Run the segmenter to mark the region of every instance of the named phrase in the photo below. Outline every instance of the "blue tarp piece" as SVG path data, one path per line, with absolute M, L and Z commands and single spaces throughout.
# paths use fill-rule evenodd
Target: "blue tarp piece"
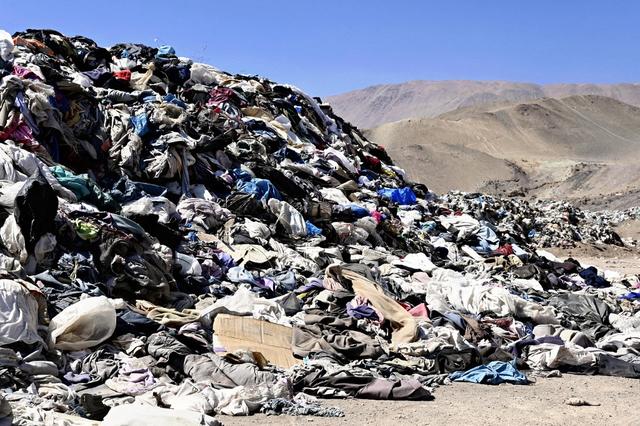
M 370 211 L 365 208 L 355 205 L 350 205 L 349 207 L 354 216 L 354 217 L 359 218 L 370 216 Z
M 383 188 L 378 191 L 378 194 L 383 197 L 388 199 L 393 202 L 400 205 L 409 205 L 417 203 L 417 197 L 410 187 L 406 187 L 404 188 Z
M 478 383 L 483 384 L 492 384 L 494 385 L 502 383 L 523 384 L 529 384 L 528 380 L 525 374 L 516 369 L 512 363 L 500 361 L 493 361 L 488 364 L 479 366 L 463 372 L 459 371 L 452 373 L 449 377 L 451 381 Z
M 322 232 L 322 230 L 310 222 L 309 221 L 305 221 L 308 235 L 315 236 L 320 235 Z
M 267 179 L 254 178 L 248 181 L 238 181 L 236 185 L 236 189 L 243 192 L 255 195 L 263 201 L 267 201 L 272 198 L 282 200 L 282 196 L 274 185 Z
M 175 50 L 172 46 L 168 45 L 163 45 L 158 48 L 156 56 L 157 58 L 170 55 L 175 55 Z
M 149 131 L 147 114 L 143 112 L 130 118 L 132 124 L 134 128 L 135 132 L 138 136 L 143 136 Z

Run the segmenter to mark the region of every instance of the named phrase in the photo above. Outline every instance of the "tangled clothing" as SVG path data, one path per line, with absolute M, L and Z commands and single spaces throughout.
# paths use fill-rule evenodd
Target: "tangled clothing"
M 273 373 L 265 371 L 261 371 L 258 366 L 250 363 L 234 364 L 227 362 L 224 358 L 212 353 L 207 353 L 202 355 L 188 355 L 184 357 L 184 372 L 196 382 L 208 384 L 216 388 L 232 388 L 238 386 L 246 386 L 267 385 L 272 384 L 278 380 Z
M 283 398 L 275 398 L 266 402 L 261 408 L 261 412 L 270 415 L 279 415 L 283 414 L 291 416 L 307 416 L 330 417 L 344 417 L 344 412 L 340 409 L 336 407 L 323 407 L 317 402 L 298 399 L 291 400 Z
M 11 214 L 5 221 L 0 230 L 0 238 L 5 247 L 14 258 L 18 260 L 20 264 L 25 264 L 28 258 L 28 253 L 26 247 L 25 240 L 20 228 L 16 222 L 14 214 Z
M 265 179 L 254 178 L 247 181 L 238 181 L 236 188 L 237 190 L 254 195 L 265 203 L 270 199 L 274 198 L 282 201 L 282 197 L 277 189 L 269 180 Z
M 459 331 L 448 326 L 433 326 L 422 332 L 419 340 L 409 343 L 404 343 L 397 346 L 396 350 L 401 354 L 412 357 L 431 357 L 442 351 L 450 350 L 454 352 L 465 352 L 471 350 L 475 350 L 475 347 L 463 338 Z
M 616 351 L 621 348 L 631 348 L 636 350 L 640 349 L 640 331 L 627 331 L 623 333 L 616 333 L 607 335 L 597 342 L 597 347 L 603 349 Z
M 598 354 L 597 367 L 597 373 L 610 376 L 633 378 L 640 379 L 640 363 L 638 363 L 637 356 L 633 356 L 630 361 L 625 360 L 623 356 L 619 358 L 605 353 Z
M 439 219 L 441 224 L 450 231 L 457 232 L 457 237 L 458 241 L 464 240 L 466 238 L 479 232 L 480 228 L 480 224 L 478 220 L 467 214 L 460 215 L 439 216 Z
M 186 356 L 192 354 L 192 350 L 173 336 L 166 332 L 162 332 L 155 333 L 148 337 L 147 342 L 147 352 L 162 364 L 168 364 L 175 368 L 182 370 L 183 362 Z
M 527 357 L 527 364 L 533 368 L 545 370 L 551 369 L 551 370 L 560 368 L 577 370 L 581 369 L 585 370 L 597 364 L 597 357 L 596 352 L 568 343 L 561 345 L 549 343 L 542 344 L 529 347 L 529 351 Z
M 104 382 L 105 380 L 114 376 L 118 373 L 119 366 L 115 356 L 119 351 L 114 346 L 106 345 L 84 357 L 79 363 L 72 362 L 70 367 L 72 372 L 76 374 L 84 373 L 89 374 L 92 380 L 86 385 L 89 386 Z
M 222 207 L 215 202 L 197 198 L 183 198 L 176 208 L 177 212 L 188 222 L 192 222 L 197 224 L 209 231 L 217 229 L 232 217 L 230 211 Z
M 169 424 L 179 426 L 197 426 L 201 425 L 210 426 L 222 426 L 219 421 L 207 415 L 201 414 L 197 412 L 156 407 L 148 405 L 134 404 L 124 404 L 112 408 L 102 422 L 102 426 L 155 426 Z
M 609 314 L 609 320 L 613 327 L 621 332 L 634 331 L 640 329 L 640 310 L 634 314 L 632 314 L 629 312 L 625 312 L 618 314 Z
M 303 215 L 286 201 L 281 201 L 272 197 L 268 202 L 268 205 L 271 212 L 277 216 L 277 223 L 281 225 L 288 234 L 294 237 L 302 237 L 307 235 L 307 230 L 305 220 Z
M 8 165 L 5 165 L 4 175 L 1 179 L 8 179 L 14 182 L 27 180 L 29 176 L 32 176 L 37 173 L 41 174 L 56 192 L 60 196 L 70 201 L 76 201 L 76 197 L 74 193 L 60 184 L 48 167 L 34 154 L 23 149 L 10 141 L 5 141 L 0 146 L 0 158 L 9 159 L 13 162 L 14 170 L 7 170 Z
M 55 166 L 50 169 L 60 184 L 72 191 L 76 197 L 78 201 L 84 201 L 90 203 L 103 210 L 108 211 L 113 211 L 117 210 L 118 206 L 109 195 L 103 192 L 94 181 L 93 181 L 86 175 L 75 175 L 65 168 L 61 166 Z
M 231 388 L 216 389 L 203 383 L 195 383 L 186 378 L 179 386 L 166 383 L 159 384 L 153 391 L 136 398 L 153 405 L 161 403 L 176 410 L 183 410 L 208 414 L 218 413 L 228 415 L 249 415 L 259 410 L 262 405 L 270 399 L 286 397 L 289 393 L 288 381 L 282 380 L 275 383 L 249 386 L 238 386 Z
M 538 324 L 558 324 L 559 322 L 552 307 L 541 305 L 511 294 L 506 288 L 485 286 L 481 282 L 467 278 L 457 272 L 446 270 L 442 268 L 436 268 L 426 290 L 428 304 L 435 307 L 431 309 L 445 312 L 451 308 L 464 313 L 481 314 L 485 312 L 492 312 L 499 316 L 507 316 L 512 315 L 518 318 L 528 319 Z
M 29 344 L 43 342 L 37 332 L 38 320 L 38 303 L 36 299 L 27 288 L 15 281 L 4 279 L 0 279 L 0 345 L 6 345 L 18 342 Z
M 125 298 L 129 300 L 144 299 L 154 302 L 161 302 L 168 299 L 170 288 L 169 279 L 173 279 L 164 271 L 162 260 L 156 252 L 151 250 L 144 250 L 132 241 L 128 241 L 114 236 L 115 237 L 106 237 L 101 246 L 100 262 L 106 270 L 115 276 L 113 282 L 113 295 Z
M 331 396 L 334 389 L 340 390 L 348 395 L 365 399 L 404 400 L 430 400 L 434 398 L 427 389 L 414 379 L 404 379 L 396 380 L 376 378 L 370 375 L 366 376 L 355 375 L 347 371 L 340 371 L 329 374 L 322 368 L 309 372 L 294 383 L 294 389 L 313 395 L 324 396 Z
M 389 321 L 393 330 L 392 337 L 392 342 L 395 346 L 401 343 L 408 343 L 416 339 L 417 333 L 416 319 L 398 303 L 387 295 L 385 295 L 376 283 L 353 271 L 346 269 L 342 269 L 341 272 L 342 277 L 350 281 L 354 293 L 359 296 L 366 298 L 376 311 L 381 312 L 385 319 Z
M 556 307 L 564 316 L 563 325 L 568 328 L 579 329 L 593 341 L 597 340 L 609 332 L 610 328 L 609 323 L 609 315 L 612 311 L 608 304 L 594 296 L 586 294 L 562 293 L 549 299 L 549 304 Z
M 292 339 L 293 355 L 302 358 L 315 354 L 327 355 L 340 362 L 345 362 L 351 359 L 376 358 L 384 353 L 379 343 L 368 335 L 359 331 L 346 329 L 347 327 L 351 327 L 353 323 L 351 319 L 345 320 L 327 316 L 307 315 L 304 318 L 305 325 L 298 325 L 294 327 Z
M 556 336 L 564 341 L 568 341 L 578 346 L 585 348 L 594 346 L 594 342 L 582 332 L 575 330 L 565 329 L 564 327 L 557 325 L 539 325 L 534 327 L 532 331 L 536 339 L 547 336 Z
M 589 267 L 579 272 L 580 277 L 584 279 L 587 285 L 595 287 L 609 287 L 610 283 L 603 277 L 599 276 L 596 268 L 592 266 Z
M 198 311 L 190 309 L 185 309 L 181 311 L 174 309 L 158 306 L 146 301 L 140 300 L 136 302 L 136 307 L 146 312 L 147 318 L 157 323 L 171 327 L 177 328 L 183 325 L 191 323 L 198 320 L 200 315 Z
M 252 315 L 257 319 L 264 319 L 284 325 L 289 325 L 289 319 L 287 318 L 283 308 L 275 301 L 259 297 L 256 293 L 251 291 L 246 285 L 241 285 L 233 295 L 222 298 L 218 300 L 213 304 L 201 311 L 200 316 L 205 323 L 213 322 L 213 320 L 218 313 L 228 313 L 236 315 Z

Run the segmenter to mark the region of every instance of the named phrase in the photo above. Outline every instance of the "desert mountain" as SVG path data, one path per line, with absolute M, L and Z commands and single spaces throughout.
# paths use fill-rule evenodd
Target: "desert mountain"
M 432 118 L 410 119 L 385 124 L 369 131 L 369 136 L 376 142 L 384 145 L 395 160 L 406 169 L 412 178 L 426 183 L 433 189 L 439 192 L 455 189 L 471 191 L 479 190 L 501 193 L 524 192 L 541 197 L 561 197 L 595 201 L 598 207 L 624 207 L 631 204 L 638 204 L 635 196 L 629 196 L 640 189 L 640 108 L 604 96 L 580 95 L 560 99 L 548 98 L 497 106 L 463 108 Z
M 609 97 L 633 105 L 640 106 L 640 84 L 554 84 L 544 85 L 498 81 L 428 81 L 421 80 L 395 84 L 377 85 L 326 98 L 333 107 L 334 111 L 349 121 L 362 128 L 371 128 L 381 124 L 405 119 L 425 117 L 432 118 L 459 108 L 493 104 L 525 102 L 544 97 L 552 97 L 559 98 L 576 95 L 597 95 Z

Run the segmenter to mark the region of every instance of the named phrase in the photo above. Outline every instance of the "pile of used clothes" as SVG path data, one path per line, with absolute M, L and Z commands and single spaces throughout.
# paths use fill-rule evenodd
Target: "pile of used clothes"
M 292 87 L 254 76 L 232 75 L 176 55 L 173 48 L 121 43 L 106 50 L 86 37 L 66 37 L 52 30 L 29 30 L 12 35 L 0 34 L 0 390 L 0 424 L 149 424 L 164 421 L 215 424 L 214 414 L 248 415 L 256 412 L 340 416 L 340 410 L 319 405 L 317 398 L 432 399 L 432 387 L 455 379 L 483 383 L 528 383 L 524 371 L 560 370 L 632 377 L 640 377 L 640 283 L 637 277 L 607 273 L 539 251 L 540 246 L 584 241 L 621 242 L 610 226 L 595 223 L 568 205 L 539 204 L 458 193 L 438 197 L 421 184 L 411 183 L 382 148 L 365 139 L 358 130 L 331 113 L 330 107 Z
M 518 240 L 539 247 L 572 247 L 578 243 L 618 245 L 623 246 L 633 246 L 638 243 L 633 239 L 624 240 L 612 229 L 627 220 L 635 220 L 640 213 L 640 209 L 633 208 L 623 211 L 596 211 L 582 210 L 565 201 L 557 201 L 538 199 L 530 201 L 512 198 L 502 198 L 478 193 L 472 194 L 456 192 L 450 192 L 439 200 L 441 205 L 446 205 L 450 210 L 466 212 L 479 219 L 489 217 L 491 223 L 499 223 L 502 232 L 508 232 L 519 236 Z

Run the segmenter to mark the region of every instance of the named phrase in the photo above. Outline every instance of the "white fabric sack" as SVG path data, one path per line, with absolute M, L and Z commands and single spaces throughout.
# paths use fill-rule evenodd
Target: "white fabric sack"
M 83 299 L 65 309 L 52 319 L 49 326 L 49 330 L 51 341 L 57 349 L 74 351 L 86 349 L 97 345 L 111 337 L 116 327 L 116 310 L 106 297 L 101 296 Z

